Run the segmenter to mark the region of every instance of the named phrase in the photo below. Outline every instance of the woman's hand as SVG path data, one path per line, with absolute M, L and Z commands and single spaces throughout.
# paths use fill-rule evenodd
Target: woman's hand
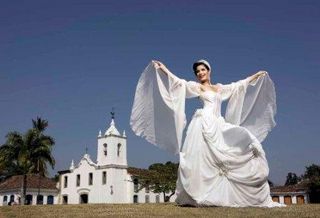
M 171 74 L 170 72 L 165 65 L 161 62 L 156 60 L 152 60 L 153 63 L 156 69 L 160 69 L 167 75 Z
M 266 75 L 266 71 L 260 71 L 255 74 L 249 77 L 249 81 L 250 83 L 256 80 L 261 76 L 265 76 Z
M 156 60 L 152 60 L 152 61 L 154 65 L 158 70 L 158 68 L 162 69 L 166 68 L 164 64 L 161 62 Z

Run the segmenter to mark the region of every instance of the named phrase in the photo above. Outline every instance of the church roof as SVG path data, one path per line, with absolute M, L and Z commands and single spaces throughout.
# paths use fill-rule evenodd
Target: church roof
M 85 162 L 86 160 L 88 164 L 92 166 L 96 166 L 96 163 L 95 163 L 91 160 L 90 155 L 86 153 L 85 155 L 84 153 L 84 155 L 80 161 L 77 167 L 79 167 L 81 162 L 85 160 Z
M 119 135 L 120 137 L 120 134 L 116 127 L 115 128 L 115 123 L 113 118 L 110 124 L 110 127 L 106 130 L 105 135 Z
M 33 175 L 27 175 L 27 188 L 32 189 L 32 188 L 37 189 L 40 187 L 40 189 L 55 189 L 57 190 L 56 184 L 57 184 L 54 180 L 46 177 L 44 177 L 37 175 L 31 174 Z M 15 189 L 21 189 L 21 187 L 23 180 L 23 175 L 15 175 L 17 176 L 13 176 L 0 183 L 0 191 L 3 191 Z M 40 178 L 40 183 L 39 181 Z

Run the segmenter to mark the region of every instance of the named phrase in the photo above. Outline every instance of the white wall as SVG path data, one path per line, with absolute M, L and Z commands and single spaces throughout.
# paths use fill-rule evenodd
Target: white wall
M 20 192 L 14 191 L 16 192 L 9 192 L 1 193 L 0 196 L 0 206 L 6 206 L 10 201 L 10 196 L 13 195 L 14 195 L 14 201 L 17 205 L 19 202 Z M 49 195 L 52 195 L 54 200 L 53 199 L 53 204 L 57 204 L 58 202 L 58 193 L 54 192 L 42 191 L 40 189 L 40 195 L 43 195 L 43 204 L 47 204 L 47 200 Z M 37 203 L 37 199 L 38 191 L 34 189 L 34 191 L 27 191 L 26 195 L 31 195 L 33 196 L 32 201 L 32 205 L 36 205 Z M 7 203 L 4 205 L 3 202 L 4 196 L 7 196 Z
M 86 159 L 81 159 L 79 167 L 75 168 L 72 172 L 61 175 L 61 196 L 68 195 L 68 204 L 80 204 L 80 194 L 88 194 L 88 203 L 127 203 L 126 192 L 127 194 L 126 179 L 126 169 L 116 168 L 104 168 L 96 169 L 96 167 L 89 164 Z M 106 184 L 102 184 L 102 179 L 104 170 L 107 174 L 107 179 Z M 93 173 L 93 184 L 89 186 L 89 173 Z M 81 175 L 80 176 L 80 186 L 76 187 L 76 182 L 77 174 Z M 68 178 L 68 184 L 67 188 L 64 188 L 64 179 L 66 175 Z M 61 204 L 62 202 L 62 196 L 61 198 Z
M 126 152 L 127 154 L 126 147 L 126 138 L 119 136 L 114 136 L 110 135 L 112 136 L 106 136 L 100 137 L 98 138 L 97 159 L 97 165 L 101 165 L 99 166 L 111 164 L 120 165 L 127 165 L 127 157 Z M 107 144 L 107 154 L 106 156 L 104 151 L 105 149 L 104 144 Z M 118 144 L 121 144 L 119 156 L 118 155 Z

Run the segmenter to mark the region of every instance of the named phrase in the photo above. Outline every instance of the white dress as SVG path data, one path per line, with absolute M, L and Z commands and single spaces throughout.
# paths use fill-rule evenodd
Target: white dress
M 167 76 L 158 70 L 150 63 L 141 76 L 137 86 L 131 117 L 131 127 L 136 134 L 143 137 L 153 144 L 170 152 L 178 153 L 180 158 L 176 191 L 177 196 L 176 201 L 179 205 L 244 207 L 248 206 L 267 207 L 284 206 L 272 201 L 267 178 L 269 173 L 268 164 L 262 147 L 260 143 L 275 124 L 273 117 L 276 112 L 274 85 L 268 75 L 261 78 L 253 84 L 249 84 L 248 79 L 226 85 L 218 84 L 219 88 L 217 92 L 209 91 L 201 91 L 198 82 L 187 82 L 172 75 Z M 183 145 L 182 140 L 183 130 L 186 123 L 184 109 L 185 97 L 198 97 L 203 103 L 203 108 L 196 110 L 188 127 Z M 221 115 L 221 102 L 229 99 L 225 119 Z

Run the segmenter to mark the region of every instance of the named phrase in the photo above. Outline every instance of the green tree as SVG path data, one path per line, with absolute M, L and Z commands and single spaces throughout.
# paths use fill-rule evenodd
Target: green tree
M 306 167 L 306 170 L 303 176 L 302 175 L 303 179 L 307 182 L 309 188 L 309 192 L 310 202 L 315 203 L 320 203 L 320 166 L 315 164 L 313 164 L 311 165 Z
M 50 136 L 44 134 L 44 131 L 47 129 L 48 125 L 48 121 L 40 119 L 38 116 L 36 120 L 32 120 L 33 124 L 33 128 L 30 130 L 30 134 L 28 140 L 30 157 L 31 166 L 30 169 L 31 173 L 38 173 L 42 176 L 46 176 L 48 175 L 47 164 L 49 164 L 53 169 L 55 164 L 55 160 L 51 152 L 52 152 L 52 148 L 55 143 L 54 139 Z
M 26 189 L 27 175 L 37 173 L 43 176 L 47 175 L 47 163 L 54 169 L 55 161 L 52 155 L 52 148 L 55 143 L 53 138 L 44 134 L 44 132 L 48 126 L 48 122 L 38 117 L 37 116 L 37 120 L 32 120 L 33 127 L 24 134 L 20 134 L 19 132 L 11 132 L 7 134 L 6 138 L 6 142 L 0 148 L 0 171 L 3 179 L 14 175 L 23 175 L 23 182 L 22 186 L 23 192 L 21 198 L 22 205 L 25 201 Z
M 270 187 L 274 187 L 274 183 L 270 180 L 268 178 L 268 183 Z
M 25 158 L 24 154 L 26 150 L 24 146 L 23 138 L 22 135 L 17 132 L 11 132 L 6 135 L 6 143 L 1 146 L 0 149 L 0 167 L 2 180 L 3 179 L 16 175 L 23 174 L 25 170 L 25 166 L 24 163 L 26 158 Z
M 177 163 L 173 163 L 169 161 L 170 162 L 168 162 L 164 164 L 160 163 L 156 163 L 149 166 L 148 170 L 150 171 L 144 175 L 140 175 L 138 179 L 141 188 L 147 187 L 151 189 L 153 192 L 158 193 L 162 193 L 164 198 L 165 202 L 168 202 L 173 195 L 175 194 L 177 175 L 178 165 Z
M 285 186 L 293 185 L 297 184 L 300 180 L 300 178 L 294 173 L 290 172 L 287 174 L 286 183 L 285 181 Z

